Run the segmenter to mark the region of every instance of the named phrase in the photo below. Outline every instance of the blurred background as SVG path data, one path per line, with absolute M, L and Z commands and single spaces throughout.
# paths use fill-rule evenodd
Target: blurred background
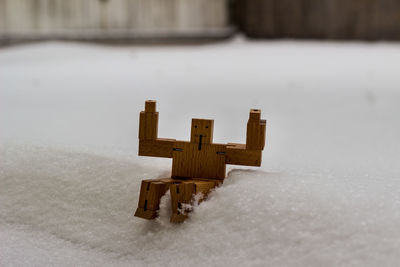
M 0 44 L 21 41 L 59 39 L 121 42 L 122 41 L 153 41 L 222 39 L 230 37 L 239 32 L 253 38 L 302 38 L 325 39 L 394 40 L 400 39 L 400 2 L 396 0 L 249 0 L 68 0 L 0 0 Z

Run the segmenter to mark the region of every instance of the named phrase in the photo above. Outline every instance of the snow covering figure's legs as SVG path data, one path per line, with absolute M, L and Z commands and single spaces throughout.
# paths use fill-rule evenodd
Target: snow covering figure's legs
M 150 220 L 155 218 L 159 215 L 157 213 L 159 209 L 160 201 L 161 197 L 166 193 L 172 180 L 170 179 L 154 179 L 152 180 L 143 180 L 141 186 L 139 201 L 138 207 L 135 213 L 135 216 Z
M 214 180 L 189 180 L 185 181 L 179 182 L 174 181 L 170 186 L 171 199 L 172 213 L 170 221 L 174 223 L 179 223 L 184 221 L 188 217 L 188 213 L 192 210 L 192 205 L 200 203 L 207 195 L 211 189 L 218 185 L 218 182 Z

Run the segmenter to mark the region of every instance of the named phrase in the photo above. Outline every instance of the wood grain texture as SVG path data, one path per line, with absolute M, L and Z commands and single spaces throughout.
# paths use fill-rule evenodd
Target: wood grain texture
M 266 122 L 265 120 L 261 120 L 261 110 L 255 109 L 251 109 L 250 112 L 249 119 L 247 124 L 246 141 L 246 148 L 250 150 L 263 150 L 265 145 L 266 127 Z
M 142 140 L 153 140 L 157 139 L 158 131 L 158 116 L 159 116 L 158 112 L 143 112 L 143 110 L 140 114 L 139 127 L 139 139 Z
M 214 181 L 203 181 L 195 180 L 196 189 L 195 187 L 196 192 L 194 193 L 199 194 L 199 193 L 203 194 L 204 197 L 207 196 L 210 191 L 218 185 L 218 183 Z
M 213 142 L 213 138 L 214 120 L 202 119 L 194 119 L 196 118 L 192 119 L 191 130 L 191 137 L 190 141 L 193 143 L 199 143 L 200 139 L 200 135 L 202 138 L 202 143 L 206 144 L 210 144 Z
M 168 158 L 172 158 L 173 153 L 173 148 L 174 142 L 177 140 L 173 139 L 167 139 L 159 138 L 155 140 L 139 140 L 139 146 L 138 155 L 141 156 L 161 157 Z
M 211 190 L 216 187 L 219 183 L 216 181 L 204 179 L 205 180 L 198 180 L 190 179 L 188 180 L 175 180 L 170 184 L 171 204 L 172 213 L 170 221 L 174 223 L 179 223 L 184 221 L 192 210 L 195 199 L 199 203 L 205 199 L 210 191 Z
M 204 144 L 200 151 L 198 144 L 182 141 L 176 141 L 174 145 L 172 169 L 172 177 L 200 178 L 219 179 L 224 179 L 226 174 L 225 155 L 225 145 L 219 144 Z
M 156 112 L 156 101 L 152 100 L 146 100 L 145 103 L 145 112 L 154 113 Z
M 141 184 L 140 194 L 139 199 L 138 207 L 135 213 L 135 216 L 140 217 L 146 219 L 153 219 L 158 216 L 157 212 L 159 209 L 160 199 L 166 192 L 169 188 L 169 186 L 172 181 L 171 179 L 155 179 L 151 180 L 143 180 Z
M 172 213 L 171 218 L 171 222 L 177 223 L 182 222 L 188 217 L 188 215 L 192 210 L 192 206 L 196 200 L 199 203 L 205 199 L 211 190 L 220 184 L 219 181 L 204 179 L 190 179 L 186 180 L 165 178 L 166 179 L 161 179 L 143 180 L 141 187 L 138 207 L 135 213 L 135 216 L 150 220 L 156 218 L 158 215 L 158 211 L 160 207 L 160 199 L 169 189 L 171 196 L 171 207 Z
M 246 145 L 242 144 L 233 144 L 231 143 L 227 145 L 226 150 L 226 164 L 238 165 L 253 166 L 261 166 L 262 156 L 262 150 L 252 150 L 246 149 Z
M 181 181 L 183 182 L 172 183 L 170 187 L 171 201 L 171 206 L 172 212 L 171 216 L 170 221 L 174 223 L 179 223 L 184 221 L 188 217 L 188 213 L 191 211 L 190 206 L 192 204 L 192 200 L 195 193 L 195 183 L 192 181 Z

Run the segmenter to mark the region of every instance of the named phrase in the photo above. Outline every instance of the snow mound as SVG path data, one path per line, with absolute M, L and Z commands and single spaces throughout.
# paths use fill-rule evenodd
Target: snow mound
M 373 178 L 366 182 L 365 178 L 348 180 L 340 177 L 283 173 L 271 173 L 253 170 L 232 170 L 223 186 L 216 189 L 207 201 L 196 207 L 189 220 L 181 225 L 169 224 L 169 194 L 163 198 L 160 217 L 152 223 L 132 216 L 136 207 L 141 178 L 166 177 L 166 172 L 149 164 L 138 164 L 131 160 L 117 160 L 93 154 L 62 151 L 48 148 L 12 146 L 2 146 L 1 155 L 2 160 L 0 182 L 0 218 L 2 224 L 23 226 L 34 232 L 42 233 L 40 240 L 47 238 L 50 245 L 55 238 L 85 249 L 90 248 L 92 254 L 103 253 L 110 256 L 109 261 L 119 259 L 119 263 L 159 264 L 184 266 L 189 264 L 204 265 L 233 265 L 245 262 L 250 265 L 262 265 L 267 262 L 276 265 L 309 265 L 376 262 L 395 263 L 398 259 L 397 251 L 400 247 L 400 235 L 398 228 L 400 221 L 400 184 L 381 186 Z

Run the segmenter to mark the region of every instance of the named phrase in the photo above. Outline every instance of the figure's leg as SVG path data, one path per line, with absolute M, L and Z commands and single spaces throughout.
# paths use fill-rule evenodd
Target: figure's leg
M 201 193 L 202 195 L 198 198 L 199 203 L 205 199 L 210 191 L 214 188 L 219 186 L 222 182 L 223 181 L 208 179 L 204 179 L 200 180 L 195 180 L 196 188 L 196 194 L 197 194 Z
M 176 223 L 183 222 L 187 217 L 187 213 L 190 211 L 188 206 L 192 204 L 192 198 L 195 193 L 195 184 L 190 181 L 184 181 L 182 182 L 175 182 L 170 185 L 171 201 L 172 213 L 170 221 Z
M 212 188 L 218 185 L 218 181 L 210 180 L 188 180 L 186 181 L 178 182 L 174 181 L 170 186 L 171 197 L 172 213 L 171 218 L 171 222 L 178 223 L 182 222 L 188 217 L 188 213 L 191 211 L 191 207 L 197 200 L 199 204 L 205 198 Z
M 154 179 L 152 180 L 143 180 L 141 186 L 139 201 L 138 207 L 135 213 L 135 216 L 150 220 L 155 218 L 158 216 L 157 212 L 159 209 L 160 201 L 161 197 L 165 194 L 168 189 L 172 179 Z

